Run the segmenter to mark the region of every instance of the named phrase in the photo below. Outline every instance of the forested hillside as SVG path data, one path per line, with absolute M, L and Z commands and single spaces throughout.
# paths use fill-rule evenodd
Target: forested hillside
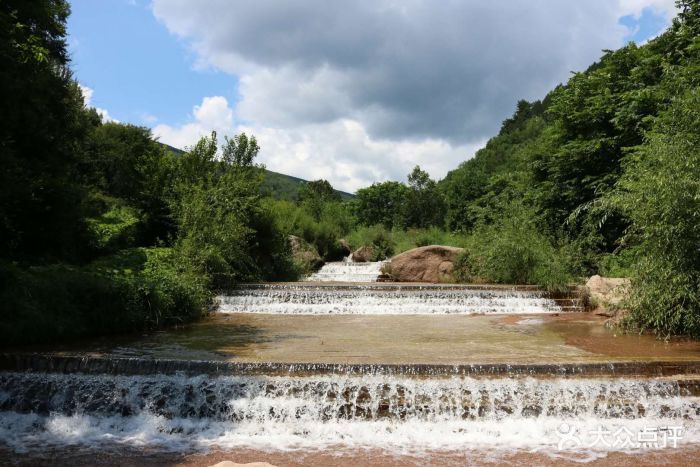
M 680 13 L 670 29 L 641 48 L 632 43 L 618 51 L 606 51 L 600 60 L 537 102 L 519 102 L 514 116 L 503 123 L 500 133 L 472 158 L 447 175 L 438 185 L 445 196 L 447 229 L 469 232 L 516 215 L 522 223 L 530 223 L 563 250 L 574 274 L 632 275 L 636 280 L 631 319 L 643 328 L 653 328 L 663 333 L 684 332 L 700 334 L 700 144 L 700 2 L 680 1 Z
M 437 183 L 415 171 L 407 184 L 395 182 L 378 183 L 358 191 L 355 202 L 358 223 L 400 239 L 419 228 L 429 229 L 414 236 L 413 244 L 444 243 L 467 247 L 456 272 L 462 281 L 534 283 L 549 288 L 560 288 L 594 274 L 633 277 L 633 289 L 625 325 L 632 330 L 653 330 L 664 336 L 675 333 L 700 336 L 700 118 L 700 1 L 694 0 L 677 1 L 679 13 L 669 30 L 641 47 L 632 43 L 616 51 L 605 51 L 600 60 L 536 102 L 519 101 L 514 115 L 503 122 L 500 132 L 484 148 Z

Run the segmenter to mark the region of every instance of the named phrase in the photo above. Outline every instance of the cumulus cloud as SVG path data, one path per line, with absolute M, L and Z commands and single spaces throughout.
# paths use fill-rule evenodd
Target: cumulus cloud
M 190 147 L 200 138 L 215 130 L 220 137 L 245 132 L 256 136 L 262 148 L 259 161 L 272 170 L 309 179 L 323 178 L 332 181 L 336 187 L 352 191 L 376 181 L 404 179 L 412 167 L 419 164 L 435 176 L 442 177 L 466 154 L 472 154 L 486 142 L 480 141 L 469 145 L 453 146 L 440 139 L 427 139 L 420 141 L 395 141 L 370 138 L 362 124 L 351 119 L 342 119 L 327 123 L 312 123 L 283 129 L 266 126 L 234 123 L 233 110 L 223 96 L 204 97 L 201 104 L 194 107 L 189 121 L 179 126 L 157 125 L 152 132 L 162 142 L 180 148 Z
M 115 119 L 110 116 L 107 110 L 92 105 L 92 100 L 94 92 L 93 89 L 81 84 L 78 84 L 84 99 L 85 107 L 93 107 L 101 118 L 103 122 L 114 122 L 119 123 L 119 121 Z
M 675 4 L 676 0 L 621 0 L 620 8 L 622 15 L 628 14 L 637 17 L 641 15 L 644 9 L 650 9 L 656 13 L 664 16 L 669 20 L 674 16 L 676 9 Z
M 437 177 L 473 154 L 473 149 L 498 131 L 501 121 L 512 113 L 518 99 L 539 99 L 555 85 L 567 79 L 571 70 L 583 69 L 600 56 L 601 49 L 620 47 L 629 30 L 618 23 L 619 17 L 652 8 L 659 14 L 673 11 L 673 0 L 588 0 L 582 3 L 553 0 L 502 3 L 485 1 L 372 0 L 337 3 L 320 0 L 296 2 L 259 2 L 216 0 L 153 0 L 153 13 L 171 32 L 189 43 L 197 56 L 198 66 L 220 69 L 237 77 L 239 98 L 231 118 L 266 137 L 261 139 L 263 149 L 273 169 L 311 178 L 315 176 L 304 172 L 324 173 L 336 184 L 348 190 L 378 178 L 402 178 L 414 163 L 434 167 L 430 174 Z M 162 137 L 185 140 L 207 128 L 195 114 L 192 121 Z M 311 168 L 304 155 L 312 153 L 315 167 Z M 364 169 L 349 169 L 354 164 L 363 164 Z
M 455 162 L 463 159 L 465 154 L 473 154 L 485 141 L 455 147 L 440 139 L 426 139 L 419 141 L 399 141 L 371 138 L 361 123 L 348 119 L 341 119 L 330 123 L 305 125 L 291 129 L 280 129 L 265 127 L 243 127 L 239 129 L 256 134 L 262 147 L 261 159 L 270 169 L 310 179 L 324 178 L 331 181 L 337 187 L 352 191 L 376 181 L 395 180 L 406 180 L 406 176 L 415 165 L 420 165 L 435 177 L 442 177 L 455 166 Z
M 153 130 L 154 135 L 158 137 L 160 141 L 178 148 L 184 148 L 193 145 L 198 139 L 215 131 L 222 135 L 232 135 L 236 130 L 233 125 L 233 112 L 226 98 L 220 96 L 204 97 L 202 104 L 194 106 L 190 121 L 180 126 L 172 126 L 164 124 L 157 125 Z

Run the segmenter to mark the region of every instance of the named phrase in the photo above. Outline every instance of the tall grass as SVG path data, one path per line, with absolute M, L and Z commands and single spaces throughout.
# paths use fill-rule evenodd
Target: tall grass
M 482 282 L 512 284 L 525 284 L 538 285 L 548 290 L 565 290 L 574 280 L 570 258 L 565 253 L 564 249 L 555 246 L 549 238 L 538 229 L 533 216 L 521 211 L 516 211 L 503 216 L 499 223 L 478 227 L 464 242 L 465 252 L 460 255 L 455 266 L 455 277 L 462 282 Z

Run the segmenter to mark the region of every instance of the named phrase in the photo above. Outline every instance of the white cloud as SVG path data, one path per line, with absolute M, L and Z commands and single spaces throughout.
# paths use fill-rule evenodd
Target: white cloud
M 79 87 L 83 96 L 85 105 L 86 107 L 90 107 L 91 105 L 92 97 L 94 93 L 93 89 L 88 87 L 81 84 L 78 84 Z
M 156 123 L 159 120 L 156 116 L 146 112 L 146 113 L 141 114 L 141 120 L 146 123 L 151 125 Z
M 394 180 L 405 180 L 407 175 L 415 165 L 420 165 L 435 177 L 442 177 L 456 166 L 456 162 L 471 156 L 485 141 L 456 146 L 439 139 L 426 139 L 396 142 L 391 140 L 371 138 L 361 123 L 354 120 L 342 119 L 327 123 L 319 123 L 286 129 L 244 126 L 238 129 L 256 135 L 261 146 L 260 161 L 273 170 L 311 180 L 321 178 L 329 180 L 336 188 L 352 191 L 377 181 Z
M 371 138 L 360 122 L 347 119 L 336 120 L 329 123 L 306 124 L 298 127 L 280 128 L 255 125 L 233 124 L 233 110 L 223 96 L 204 97 L 201 104 L 194 107 L 190 121 L 180 126 L 158 125 L 152 130 L 160 141 L 178 148 L 191 147 L 202 137 L 215 130 L 220 138 L 243 132 L 256 136 L 262 149 L 258 160 L 272 170 L 307 179 L 327 179 L 337 188 L 352 191 L 376 181 L 404 179 L 415 165 L 420 165 L 436 177 L 442 177 L 455 166 L 455 162 L 472 155 L 485 141 L 467 145 L 453 146 L 442 140 L 432 139 L 399 142 Z
M 638 18 L 642 13 L 644 9 L 650 9 L 656 13 L 665 16 L 669 21 L 676 13 L 675 0 L 620 0 L 620 16 L 629 15 L 633 15 Z
M 674 0 L 589 0 L 585 1 L 531 0 L 524 2 L 458 1 L 437 3 L 426 0 L 360 0 L 341 4 L 324 0 L 289 2 L 257 2 L 222 0 L 153 0 L 152 8 L 155 15 L 171 32 L 188 42 L 197 56 L 197 66 L 220 69 L 238 78 L 238 103 L 233 110 L 222 96 L 205 98 L 188 123 L 178 127 L 160 125 L 154 130 L 164 142 L 178 146 L 190 145 L 213 129 L 228 135 L 244 129 L 257 135 L 262 146 L 261 157 L 270 169 L 306 178 L 326 178 L 341 189 L 351 190 L 379 179 L 403 179 L 413 165 L 420 164 L 436 178 L 473 155 L 476 148 L 497 132 L 502 120 L 513 113 L 517 99 L 541 99 L 553 86 L 567 79 L 571 70 L 581 70 L 600 57 L 601 50 L 621 46 L 630 31 L 617 22 L 622 15 L 640 15 L 645 7 L 671 18 Z
M 92 105 L 92 100 L 94 92 L 93 89 L 79 83 L 78 85 L 83 95 L 86 108 L 93 107 L 97 112 L 100 116 L 103 122 L 112 122 L 119 123 L 119 121 L 111 117 L 106 109 L 100 108 Z
M 180 126 L 172 126 L 164 124 L 157 125 L 153 130 L 154 135 L 159 137 L 160 141 L 178 148 L 183 148 L 191 146 L 196 143 L 198 139 L 215 131 L 221 135 L 229 135 L 235 132 L 233 124 L 233 112 L 228 103 L 227 99 L 221 96 L 204 97 L 201 105 L 194 106 L 190 122 Z

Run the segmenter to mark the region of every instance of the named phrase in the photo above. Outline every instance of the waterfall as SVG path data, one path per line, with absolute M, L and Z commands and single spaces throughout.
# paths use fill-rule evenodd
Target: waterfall
M 417 286 L 377 285 L 333 287 L 308 285 L 270 285 L 242 287 L 218 298 L 220 313 L 304 314 L 308 315 L 339 314 L 375 315 L 382 314 L 445 314 L 524 313 L 556 313 L 564 311 L 581 311 L 581 306 L 574 297 L 553 298 L 541 291 L 529 289 L 501 288 L 486 289 L 477 287 L 426 285 Z
M 48 458 L 67 449 L 119 455 L 127 448 L 184 455 L 214 449 L 355 453 L 366 449 L 395 454 L 427 455 L 475 450 L 481 453 L 543 453 L 552 457 L 595 458 L 613 452 L 700 444 L 700 361 L 679 359 L 635 361 L 576 361 L 552 363 L 561 343 L 531 361 L 513 359 L 514 348 L 497 349 L 498 358 L 479 365 L 469 358 L 441 365 L 419 353 L 409 353 L 409 360 L 349 360 L 326 358 L 334 349 L 327 344 L 314 360 L 297 335 L 283 337 L 294 342 L 293 350 L 270 360 L 216 360 L 143 358 L 118 358 L 96 352 L 39 354 L 22 352 L 0 354 L 0 453 Z M 380 263 L 343 263 L 318 272 L 328 278 L 290 284 L 241 284 L 219 297 L 218 313 L 244 313 L 310 315 L 410 315 L 556 313 L 582 310 L 581 299 L 574 294 L 551 294 L 530 286 L 496 286 L 372 283 Z M 331 319 L 293 317 L 245 316 L 252 320 L 301 321 L 312 327 L 315 322 L 391 320 L 400 323 L 411 319 L 373 316 Z M 214 332 L 230 332 L 216 320 L 213 326 L 198 328 L 219 349 Z M 478 322 L 483 318 L 433 317 L 412 320 Z M 278 345 L 273 337 L 256 346 Z M 363 276 L 367 283 L 342 283 Z M 216 316 L 221 322 L 240 318 Z M 445 352 L 450 353 L 450 341 L 445 341 Z M 527 317 L 531 322 L 550 318 Z M 340 281 L 334 284 L 321 284 L 325 280 Z M 303 328 L 311 335 L 318 330 Z M 456 339 L 470 339 L 461 333 Z
M 381 268 L 386 262 L 382 261 L 378 262 L 366 262 L 362 263 L 354 262 L 348 257 L 343 261 L 326 263 L 320 270 L 304 279 L 304 281 L 311 282 L 376 282 L 378 277 L 381 273 Z
M 575 379 L 493 378 L 450 377 L 437 379 L 374 375 L 251 376 L 211 376 L 157 375 L 136 376 L 23 373 L 0 373 L 0 441 L 16 452 L 69 445 L 119 448 L 121 443 L 148 445 L 150 449 L 189 450 L 205 447 L 282 449 L 379 448 L 398 451 L 459 450 L 468 447 L 557 451 L 564 425 L 582 436 L 601 427 L 613 434 L 623 428 L 633 433 L 672 428 L 682 431 L 682 442 L 700 442 L 700 401 L 696 385 L 692 391 L 673 380 L 590 378 Z M 566 449 L 613 450 L 613 445 L 570 446 Z

